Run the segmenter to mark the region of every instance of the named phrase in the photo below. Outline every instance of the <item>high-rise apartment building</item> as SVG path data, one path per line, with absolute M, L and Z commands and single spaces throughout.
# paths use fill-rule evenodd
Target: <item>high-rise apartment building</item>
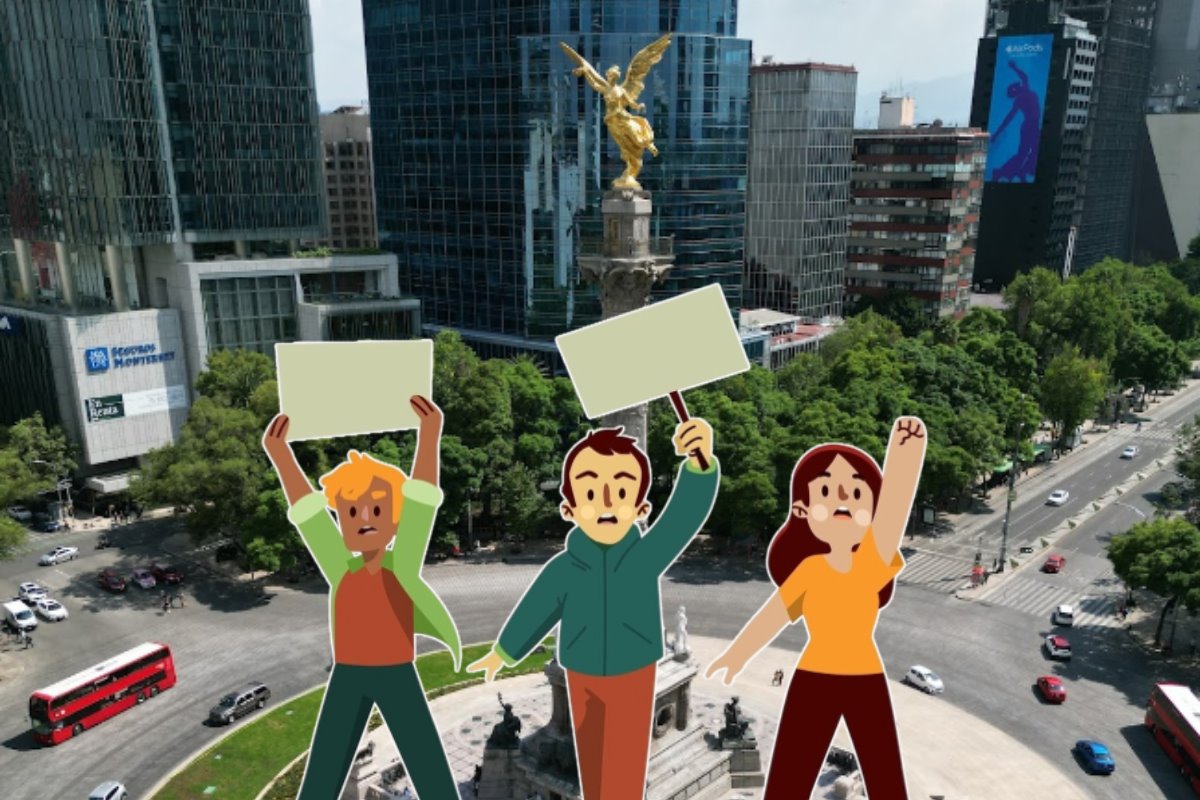
M 846 256 L 846 234 L 857 73 L 852 67 L 810 63 L 798 64 L 769 63 L 751 68 L 751 104 L 746 211 L 746 266 L 743 289 L 743 305 L 747 308 L 766 308 L 804 318 L 841 316 Z
M 1131 255 L 1134 185 L 1144 128 L 1143 117 L 1151 66 L 1151 45 L 1156 3 L 1145 0 L 989 0 L 985 36 L 1001 37 L 1027 31 L 1035 16 L 1043 27 L 1061 25 L 1067 17 L 1084 22 L 1097 41 L 1093 96 L 1090 104 L 1084 146 L 1086 164 L 1078 187 L 1082 198 L 1081 216 L 1073 259 L 1076 271 L 1108 257 L 1129 259 Z
M 555 334 L 599 319 L 597 290 L 581 282 L 575 262 L 580 247 L 602 238 L 601 196 L 623 167 L 604 126 L 604 101 L 579 77 L 558 45 L 564 41 L 601 70 L 619 64 L 623 76 L 632 55 L 667 31 L 675 35 L 661 62 L 652 69 L 642 97 L 660 155 L 648 158 L 639 180 L 653 196 L 652 236 L 674 237 L 675 267 L 655 293 L 658 297 L 720 281 L 734 309 L 741 304 L 749 92 L 750 42 L 736 38 L 735 0 L 665 0 L 656 4 L 623 0 L 438 3 L 403 0 L 363 0 L 380 246 L 399 257 L 403 288 L 421 299 L 428 328 L 454 327 L 480 352 L 490 355 L 532 353 L 557 366 Z
M 998 290 L 1020 274 L 1040 265 L 1059 272 L 1066 267 L 1072 239 L 1082 242 L 1087 186 L 1095 179 L 1096 169 L 1088 169 L 1091 110 L 1095 85 L 1099 43 L 1083 22 L 1067 17 L 1049 25 L 1043 5 L 1015 5 L 1008 15 L 1002 35 L 984 37 L 979 41 L 971 123 L 992 133 L 983 200 L 974 282 L 987 290 Z M 1085 265 L 1076 255 L 1075 265 Z
M 399 300 L 394 257 L 288 258 L 298 241 L 322 236 L 325 206 L 308 0 L 233 3 L 210 0 L 6 0 L 0 7 L 0 353 L 0 424 L 39 411 L 78 443 L 85 475 L 125 469 L 151 449 L 173 441 L 187 416 L 193 382 L 213 348 L 248 348 L 272 355 L 274 344 L 298 339 L 403 337 L 420 331 L 417 302 Z M 125 478 L 99 482 L 104 491 L 127 484 Z
M 852 200 L 845 294 L 847 306 L 852 309 L 864 298 L 905 292 L 920 301 L 931 318 L 963 315 L 969 309 L 988 135 L 976 128 L 941 128 L 922 125 L 914 128 L 855 131 L 851 193 Z
M 345 106 L 320 116 L 320 126 L 324 155 L 324 171 L 328 194 L 327 204 L 330 234 L 320 243 L 336 249 L 361 249 L 377 247 L 371 143 L 370 114 L 359 106 Z

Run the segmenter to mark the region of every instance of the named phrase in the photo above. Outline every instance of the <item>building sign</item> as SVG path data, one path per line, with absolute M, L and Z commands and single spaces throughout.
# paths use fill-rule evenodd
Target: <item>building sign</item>
M 124 368 L 163 363 L 174 361 L 176 355 L 174 351 L 160 351 L 158 345 L 148 343 L 130 346 L 89 348 L 84 352 L 88 373 L 108 372 L 109 368 Z
M 110 395 L 100 397 L 88 398 L 84 401 L 86 416 L 89 423 L 107 420 L 119 419 L 125 417 L 125 412 L 122 395 Z
M 1032 184 L 1036 177 L 1042 122 L 1053 42 L 1053 34 L 1000 37 L 998 44 L 988 127 L 990 140 L 985 177 L 986 182 Z
M 88 423 L 132 417 L 188 407 L 187 390 L 182 384 L 148 390 L 85 399 L 85 409 Z
M 19 333 L 21 329 L 21 318 L 6 314 L 0 314 L 0 335 L 15 335 Z

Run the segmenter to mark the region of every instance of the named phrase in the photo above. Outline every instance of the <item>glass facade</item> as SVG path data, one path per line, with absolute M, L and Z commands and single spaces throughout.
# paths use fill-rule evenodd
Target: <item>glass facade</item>
M 4 387 L 0 394 L 0 422 L 11 424 L 40 411 L 48 427 L 63 424 L 54 379 L 54 367 L 51 357 L 51 338 L 48 328 L 48 320 L 38 317 L 24 316 L 5 311 L 4 316 L 7 320 L 7 330 L 0 334 L 0 386 Z
M 282 275 L 211 279 L 201 280 L 201 292 L 208 347 L 213 350 L 241 348 L 255 351 L 274 357 L 274 343 L 294 341 L 297 337 L 297 327 L 294 277 Z
M 29 241 L 67 242 L 76 247 L 112 244 L 132 246 L 172 241 L 178 231 L 189 241 L 319 236 L 324 206 L 307 0 L 4 0 L 0 12 L 0 233 Z
M 807 318 L 841 316 L 847 241 L 847 229 L 857 74 L 852 68 L 809 64 L 755 66 L 751 76 L 752 92 L 746 213 L 746 269 L 744 277 L 744 305 L 749 308 L 767 308 Z
M 643 2 L 531 0 L 524 2 L 435 2 L 431 0 L 363 0 L 380 244 L 400 259 L 401 290 L 421 298 L 425 322 L 460 329 L 469 341 L 473 331 L 541 341 L 599 318 L 598 294 L 578 276 L 574 261 L 583 240 L 601 239 L 600 197 L 623 167 L 604 127 L 602 100 L 571 72 L 572 65 L 557 45 L 564 40 L 600 69 L 617 62 L 624 69 L 632 55 L 666 30 L 677 33 L 662 62 L 653 69 L 643 97 L 661 155 L 647 161 L 640 180 L 653 195 L 652 235 L 675 237 L 676 266 L 657 297 L 720 281 L 733 307 L 740 305 L 750 58 L 750 42 L 736 39 L 736 5 L 732 0 Z
M 421 331 L 417 330 L 420 314 L 414 309 L 373 309 L 360 311 L 348 310 L 341 310 L 328 316 L 325 322 L 324 341 L 357 341 L 366 339 L 381 340 L 403 340 L 421 337 Z

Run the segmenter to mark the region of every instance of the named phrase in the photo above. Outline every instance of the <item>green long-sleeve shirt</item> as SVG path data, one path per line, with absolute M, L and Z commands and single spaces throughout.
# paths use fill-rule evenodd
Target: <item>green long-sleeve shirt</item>
M 583 674 L 606 676 L 623 674 L 657 661 L 663 653 L 660 577 L 697 534 L 710 514 L 719 483 L 719 468 L 715 457 L 706 472 L 693 467 L 690 460 L 682 467 L 667 506 L 643 537 L 635 524 L 621 541 L 609 546 L 598 544 L 577 527 L 568 532 L 566 548 L 546 563 L 507 620 L 498 639 L 495 650 L 509 667 L 519 662 L 561 621 L 557 655 L 563 667 Z
M 441 641 L 451 651 L 456 671 L 461 662 L 461 644 L 456 626 L 442 601 L 420 574 L 437 510 L 444 496 L 437 486 L 422 480 L 410 479 L 403 484 L 403 507 L 394 545 L 383 557 L 383 568 L 392 572 L 413 603 L 415 632 Z M 315 491 L 298 500 L 288 511 L 289 520 L 295 525 L 330 586 L 330 628 L 332 636 L 334 621 L 334 605 L 339 583 L 347 573 L 363 568 L 362 556 L 353 556 L 345 545 L 340 531 L 328 511 L 324 494 Z

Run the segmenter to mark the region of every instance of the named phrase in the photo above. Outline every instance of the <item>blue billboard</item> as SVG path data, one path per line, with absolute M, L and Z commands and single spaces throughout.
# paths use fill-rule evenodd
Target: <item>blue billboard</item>
M 988 127 L 990 141 L 985 176 L 987 182 L 1012 183 L 1033 183 L 1036 177 L 1040 137 L 1053 42 L 1053 34 L 1001 37 L 998 44 Z

